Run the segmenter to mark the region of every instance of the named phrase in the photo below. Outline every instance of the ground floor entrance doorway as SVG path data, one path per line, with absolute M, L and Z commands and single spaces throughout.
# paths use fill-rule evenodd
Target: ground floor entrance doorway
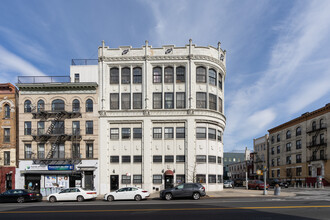
M 110 191 L 114 191 L 118 189 L 119 187 L 119 176 L 117 175 L 111 175 L 110 178 Z

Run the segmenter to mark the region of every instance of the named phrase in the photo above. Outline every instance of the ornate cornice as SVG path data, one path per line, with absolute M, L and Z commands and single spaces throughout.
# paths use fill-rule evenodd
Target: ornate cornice
M 98 86 L 97 83 L 27 83 L 29 84 L 26 83 L 22 84 L 16 84 L 20 91 L 66 91 L 85 90 L 96 90 Z

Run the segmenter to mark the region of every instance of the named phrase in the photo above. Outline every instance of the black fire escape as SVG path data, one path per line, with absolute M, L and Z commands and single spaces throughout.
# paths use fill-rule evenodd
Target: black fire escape
M 38 154 L 38 159 L 33 159 L 34 164 L 46 164 L 44 165 L 53 164 L 51 165 L 58 164 L 58 165 L 65 164 L 77 164 L 81 162 L 80 155 L 79 156 L 75 150 L 74 145 L 77 141 L 79 143 L 81 139 L 80 129 L 76 128 L 69 132 L 65 128 L 65 119 L 79 118 L 81 115 L 80 109 L 77 109 L 70 112 L 65 110 L 64 105 L 58 106 L 52 106 L 52 110 L 47 111 L 42 107 L 37 110 L 33 109 L 32 114 L 34 119 L 38 119 L 42 122 L 50 124 L 46 132 L 44 128 L 39 128 L 32 133 L 33 140 L 38 143 L 42 143 L 46 145 L 46 143 L 51 143 L 51 148 L 48 153 L 40 157 Z M 60 144 L 64 144 L 67 140 L 71 142 L 71 153 L 69 158 L 65 157 L 65 148 L 63 152 L 64 156 L 60 156 Z
M 326 124 L 324 123 L 318 125 L 314 124 L 307 130 L 307 135 L 308 133 L 311 138 L 311 141 L 307 142 L 307 148 L 310 150 L 311 154 L 310 158 L 309 158 L 308 162 L 323 160 L 326 161 L 327 159 L 327 157 L 325 153 L 325 150 L 327 146 L 327 141 L 324 136 L 324 134 L 322 138 L 321 135 L 320 135 L 322 131 L 326 131 L 327 129 Z M 318 153 L 319 151 L 319 156 L 317 155 Z

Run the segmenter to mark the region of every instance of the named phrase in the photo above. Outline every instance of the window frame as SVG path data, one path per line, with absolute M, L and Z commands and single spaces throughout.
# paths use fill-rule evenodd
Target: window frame
M 114 67 L 110 68 L 110 84 L 119 84 L 119 68 L 117 67 Z M 113 71 L 118 71 L 116 72 L 111 72 Z
M 110 93 L 110 110 L 118 110 L 119 108 L 119 101 L 120 103 L 119 97 L 119 93 Z
M 153 68 L 153 82 L 154 84 L 158 83 L 162 83 L 162 68 L 158 66 L 154 67 Z M 157 69 L 161 70 L 159 72 L 154 70 L 159 70 Z
M 186 68 L 183 66 L 179 66 L 177 67 L 176 68 L 176 83 L 185 83 L 186 80 L 185 79 L 186 73 L 185 75 L 186 71 Z M 179 71 L 182 69 L 184 71 Z

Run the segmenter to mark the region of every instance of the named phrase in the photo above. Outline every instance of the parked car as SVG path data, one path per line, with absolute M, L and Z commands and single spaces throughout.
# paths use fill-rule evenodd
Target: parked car
M 40 201 L 42 200 L 42 196 L 40 193 L 31 191 L 24 189 L 13 189 L 15 190 L 10 190 L 3 192 L 5 193 L 0 194 L 0 202 L 15 202 L 22 203 L 28 201 Z
M 245 179 L 235 179 L 234 182 L 234 186 L 237 187 L 243 186 L 243 181 L 244 183 Z
M 64 189 L 57 193 L 52 194 L 47 197 L 47 200 L 50 202 L 63 201 L 75 201 L 81 202 L 85 200 L 94 199 L 97 197 L 97 192 L 95 191 L 87 190 L 80 188 L 66 188 L 68 189 Z
M 288 188 L 289 184 L 290 183 L 283 181 L 278 180 L 280 179 L 274 179 L 269 181 L 269 185 L 272 187 L 275 187 L 276 183 L 277 184 L 281 187 L 283 187 Z
M 160 191 L 160 198 L 163 199 L 170 200 L 174 198 L 185 198 L 183 197 L 189 198 L 189 197 L 194 199 L 197 200 L 201 197 L 206 196 L 205 187 L 199 183 L 184 183 L 172 188 L 170 188 Z
M 257 180 L 250 180 L 248 183 L 248 188 L 250 189 L 254 189 L 258 190 L 260 189 L 264 189 L 265 185 L 263 181 Z M 266 187 L 267 190 L 269 188 L 269 184 L 267 184 Z
M 223 187 L 226 188 L 233 188 L 234 186 L 234 185 L 233 181 L 227 180 L 225 180 L 223 184 Z
M 145 199 L 150 196 L 150 193 L 147 191 L 140 188 L 134 187 L 125 187 L 112 192 L 108 193 L 104 195 L 104 200 L 110 201 L 119 200 L 132 200 L 139 201 Z

